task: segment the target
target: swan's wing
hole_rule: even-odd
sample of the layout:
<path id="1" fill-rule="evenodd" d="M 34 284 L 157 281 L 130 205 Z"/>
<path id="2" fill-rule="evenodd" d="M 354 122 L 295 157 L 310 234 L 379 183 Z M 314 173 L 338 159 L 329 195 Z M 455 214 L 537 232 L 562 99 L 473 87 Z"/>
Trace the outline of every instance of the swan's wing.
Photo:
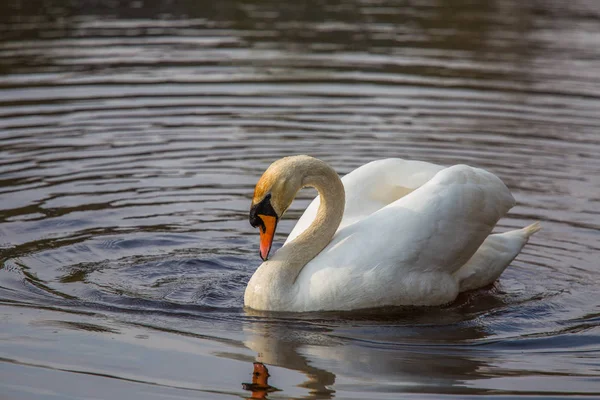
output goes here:
<path id="1" fill-rule="evenodd" d="M 516 202 L 505 185 L 498 177 L 484 170 L 463 165 L 457 165 L 442 170 L 426 183 L 409 195 L 400 199 L 361 221 L 356 228 L 372 234 L 365 238 L 377 251 L 370 256 L 386 258 L 396 265 L 401 263 L 414 270 L 440 270 L 452 273 L 468 261 L 491 232 L 497 222 Z"/>
<path id="2" fill-rule="evenodd" d="M 440 304 L 453 300 L 458 292 L 458 285 L 452 274 L 468 261 L 488 236 L 497 222 L 514 204 L 514 199 L 500 179 L 487 171 L 462 165 L 457 165 L 441 171 L 426 183 L 411 193 L 365 218 L 338 231 L 328 246 L 303 268 L 298 278 L 298 283 L 306 288 L 301 301 L 308 305 L 314 302 L 319 305 L 330 300 L 334 307 L 350 308 L 398 304 Z"/>
<path id="3" fill-rule="evenodd" d="M 393 158 L 374 161 L 357 168 L 342 178 L 346 196 L 344 215 L 339 228 L 341 229 L 365 218 L 423 185 L 445 167 L 421 161 L 413 161 Z M 290 242 L 307 228 L 315 218 L 320 202 L 319 195 L 309 205 L 289 235 L 285 243 Z"/>

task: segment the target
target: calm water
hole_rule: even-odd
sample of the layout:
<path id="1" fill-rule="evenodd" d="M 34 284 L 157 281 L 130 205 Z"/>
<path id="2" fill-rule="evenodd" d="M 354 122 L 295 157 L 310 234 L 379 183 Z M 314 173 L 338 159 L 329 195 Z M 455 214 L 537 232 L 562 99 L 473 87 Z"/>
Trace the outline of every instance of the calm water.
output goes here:
<path id="1" fill-rule="evenodd" d="M 213 399 L 250 397 L 240 383 L 250 381 L 254 360 L 266 362 L 271 374 L 269 383 L 280 389 L 268 398 L 438 398 L 442 394 L 461 398 L 466 394 L 499 396 L 584 397 L 600 392 L 600 9 L 596 1 L 421 1 L 361 0 L 293 2 L 258 1 L 119 0 L 5 0 L 0 5 L 0 397 L 10 399 Z M 242 309 L 244 286 L 258 264 L 258 234 L 247 221 L 250 197 L 258 177 L 274 159 L 301 152 L 324 159 L 343 174 L 371 160 L 394 156 L 444 164 L 467 163 L 489 169 L 503 178 L 519 203 L 499 225 L 499 232 L 541 220 L 543 228 L 493 287 L 463 295 L 453 304 L 442 308 L 342 314 L 249 314 Z M 315 192 L 307 191 L 295 202 L 276 239 L 279 246 Z"/>

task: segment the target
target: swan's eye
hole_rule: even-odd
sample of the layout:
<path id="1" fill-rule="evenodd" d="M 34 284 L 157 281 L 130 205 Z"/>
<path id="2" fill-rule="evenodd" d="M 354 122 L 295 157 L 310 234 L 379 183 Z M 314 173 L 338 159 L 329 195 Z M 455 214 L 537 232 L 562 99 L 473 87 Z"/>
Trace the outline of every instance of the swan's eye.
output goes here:
<path id="1" fill-rule="evenodd" d="M 268 193 L 263 200 L 259 203 L 251 207 L 249 217 L 249 221 L 251 225 L 255 228 L 260 227 L 262 231 L 266 230 L 263 220 L 258 215 L 272 216 L 278 219 L 278 215 L 273 208 L 270 201 L 271 199 L 271 193 Z"/>
<path id="2" fill-rule="evenodd" d="M 264 229 L 264 223 L 260 217 L 258 217 L 257 209 L 254 206 L 250 211 L 249 217 L 249 221 L 252 227 L 257 228 L 257 227 L 261 227 L 261 229 Z"/>

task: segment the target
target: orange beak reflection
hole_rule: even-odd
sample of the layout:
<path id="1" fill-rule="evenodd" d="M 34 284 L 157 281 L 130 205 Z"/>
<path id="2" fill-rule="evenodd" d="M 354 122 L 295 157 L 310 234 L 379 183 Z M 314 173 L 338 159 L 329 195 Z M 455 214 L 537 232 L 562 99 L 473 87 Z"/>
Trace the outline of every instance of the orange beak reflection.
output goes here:
<path id="1" fill-rule="evenodd" d="M 258 217 L 263 221 L 263 225 L 260 228 L 260 255 L 262 260 L 265 261 L 267 260 L 272 244 L 277 224 L 277 217 L 259 214 L 258 213 Z"/>
<path id="2" fill-rule="evenodd" d="M 270 375 L 266 366 L 259 362 L 255 362 L 253 366 L 252 383 L 242 383 L 243 390 L 248 390 L 252 392 L 250 399 L 266 399 L 269 392 L 279 391 L 280 390 L 268 384 L 268 379 Z"/>

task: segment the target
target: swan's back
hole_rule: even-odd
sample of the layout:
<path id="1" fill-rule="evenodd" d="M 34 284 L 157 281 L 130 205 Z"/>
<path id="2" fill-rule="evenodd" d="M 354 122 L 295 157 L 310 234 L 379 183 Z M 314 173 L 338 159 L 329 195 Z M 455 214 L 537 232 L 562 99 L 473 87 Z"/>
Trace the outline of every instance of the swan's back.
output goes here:
<path id="1" fill-rule="evenodd" d="M 342 178 L 346 196 L 344 215 L 338 230 L 361 220 L 418 188 L 434 177 L 437 173 L 445 168 L 428 162 L 406 160 L 395 158 L 389 158 L 370 162 L 350 172 Z M 298 236 L 311 224 L 315 217 L 321 200 L 318 195 L 306 209 L 288 237 L 285 243 L 289 242 Z"/>
<path id="2" fill-rule="evenodd" d="M 462 165 L 446 168 L 437 167 L 438 171 L 428 178 L 427 174 L 420 175 L 421 182 L 414 174 L 405 176 L 405 185 L 414 176 L 414 185 L 425 182 L 398 199 L 370 213 L 364 212 L 364 217 L 339 229 L 329 245 L 302 269 L 298 278 L 298 306 L 307 309 L 351 309 L 396 304 L 441 304 L 454 299 L 459 290 L 458 285 L 452 274 L 468 261 L 491 232 L 496 223 L 514 204 L 514 199 L 502 181 L 494 175 L 484 170 Z M 383 203 L 373 191 L 378 187 L 367 185 L 366 190 L 357 194 L 350 207 Z M 388 187 L 385 175 L 377 182 Z M 369 198 L 361 200 L 361 193 L 365 193 Z M 364 181 L 366 174 L 360 177 Z"/>
<path id="3" fill-rule="evenodd" d="M 452 274 L 468 261 L 491 232 L 498 220 L 504 216 L 515 204 L 515 200 L 506 186 L 498 177 L 485 170 L 464 165 L 456 165 L 444 169 L 438 173 L 429 181 L 411 194 L 388 206 L 385 218 L 392 220 L 394 215 L 404 214 L 406 218 L 393 220 L 404 226 L 403 232 L 411 232 L 409 242 L 400 247 L 413 250 L 417 258 L 414 262 L 414 268 L 438 269 Z M 374 226 L 378 222 L 370 221 L 367 225 Z M 388 229 L 392 230 L 392 223 L 387 223 Z"/>

